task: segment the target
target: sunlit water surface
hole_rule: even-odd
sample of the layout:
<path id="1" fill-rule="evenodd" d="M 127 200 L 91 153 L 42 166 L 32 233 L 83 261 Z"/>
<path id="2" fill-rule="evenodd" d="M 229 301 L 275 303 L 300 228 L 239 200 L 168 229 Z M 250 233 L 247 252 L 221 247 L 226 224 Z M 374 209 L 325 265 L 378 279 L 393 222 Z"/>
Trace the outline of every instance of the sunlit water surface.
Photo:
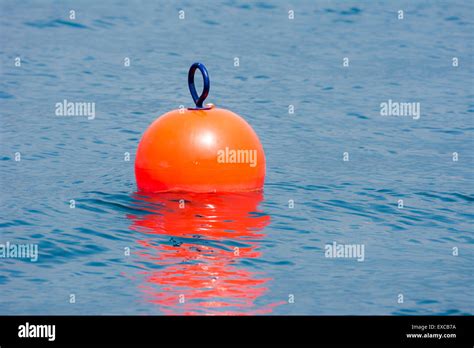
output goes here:
<path id="1" fill-rule="evenodd" d="M 473 314 L 473 122 L 473 3 L 468 1 L 407 2 L 298 2 L 291 7 L 286 2 L 189 2 L 158 4 L 152 1 L 1 2 L 0 39 L 1 243 L 38 243 L 39 261 L 2 259 L 0 270 L 0 314 Z M 195 60 L 205 63 L 211 74 L 211 91 L 208 101 L 242 115 L 259 135 L 267 156 L 267 175 L 264 193 L 225 195 L 160 194 L 147 196 L 136 192 L 133 168 L 135 151 L 142 132 L 159 114 L 192 103 L 187 87 L 187 69 Z M 421 119 L 380 116 L 380 103 L 388 100 L 421 102 Z M 55 104 L 64 100 L 96 102 L 96 118 L 55 116 Z M 325 258 L 325 245 L 335 242 L 365 245 L 365 260 Z M 404 9 L 405 19 L 397 20 L 397 10 Z M 295 20 L 287 19 L 290 8 L 295 9 Z M 76 10 L 76 20 L 68 19 L 70 9 Z M 185 9 L 185 20 L 178 19 L 178 10 Z M 459 67 L 452 67 L 452 57 L 459 57 Z M 21 57 L 21 67 L 14 67 L 15 57 Z M 349 67 L 343 67 L 343 57 L 349 57 Z M 123 65 L 126 56 L 132 61 L 128 68 Z M 348 152 L 350 161 L 343 161 L 343 152 Z M 234 67 L 234 58 L 239 57 L 240 67 Z M 288 114 L 290 103 L 296 111 Z M 18 151 L 22 161 L 14 161 Z M 460 159 L 453 162 L 453 151 Z"/>

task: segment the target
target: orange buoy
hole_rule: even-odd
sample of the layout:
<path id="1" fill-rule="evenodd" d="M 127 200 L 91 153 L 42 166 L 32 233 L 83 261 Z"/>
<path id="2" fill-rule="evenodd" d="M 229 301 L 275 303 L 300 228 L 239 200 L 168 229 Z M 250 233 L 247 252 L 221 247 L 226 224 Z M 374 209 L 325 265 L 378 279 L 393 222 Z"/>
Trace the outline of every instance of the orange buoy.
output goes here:
<path id="1" fill-rule="evenodd" d="M 210 89 L 209 75 L 204 65 L 200 63 L 194 63 L 189 70 L 188 77 L 189 88 L 196 106 L 195 108 L 173 110 L 157 118 L 144 133 L 137 150 L 135 165 L 135 173 L 138 189 L 145 192 L 185 191 L 192 192 L 231 192 L 254 191 L 263 189 L 265 174 L 265 156 L 263 148 L 257 135 L 249 124 L 242 118 L 229 110 L 217 108 L 211 104 L 202 105 Z M 194 83 L 194 74 L 197 69 L 201 71 L 204 81 L 203 93 L 198 97 Z"/>

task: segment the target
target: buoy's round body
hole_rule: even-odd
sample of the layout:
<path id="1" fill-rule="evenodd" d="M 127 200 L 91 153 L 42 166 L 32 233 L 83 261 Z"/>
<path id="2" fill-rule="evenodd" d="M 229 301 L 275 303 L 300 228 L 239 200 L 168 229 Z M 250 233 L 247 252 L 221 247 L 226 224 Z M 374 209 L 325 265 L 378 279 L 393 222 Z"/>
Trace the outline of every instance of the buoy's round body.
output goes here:
<path id="1" fill-rule="evenodd" d="M 261 190 L 264 184 L 265 172 L 265 155 L 258 137 L 252 128 L 243 118 L 228 110 L 213 107 L 205 110 L 184 109 L 171 111 L 161 116 L 151 124 L 144 134 L 138 146 L 135 163 L 135 172 L 138 189 L 145 192 L 161 192 L 176 191 L 199 192 L 237 192 Z"/>

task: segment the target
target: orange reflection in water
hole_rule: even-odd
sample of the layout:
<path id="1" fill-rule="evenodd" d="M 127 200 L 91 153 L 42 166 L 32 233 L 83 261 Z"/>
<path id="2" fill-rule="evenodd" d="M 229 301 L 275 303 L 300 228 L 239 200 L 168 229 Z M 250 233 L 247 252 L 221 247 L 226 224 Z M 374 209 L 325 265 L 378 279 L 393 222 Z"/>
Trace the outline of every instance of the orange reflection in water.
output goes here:
<path id="1" fill-rule="evenodd" d="M 250 270 L 242 264 L 245 260 L 258 259 L 262 254 L 258 251 L 259 241 L 264 235 L 261 230 L 270 223 L 270 217 L 257 209 L 263 198 L 262 192 L 240 194 L 212 194 L 168 193 L 136 197 L 149 213 L 144 216 L 128 215 L 132 222 L 131 229 L 150 236 L 149 238 L 136 241 L 146 250 L 139 253 L 140 257 L 163 267 L 158 269 L 144 268 L 145 283 L 141 287 L 146 294 L 147 300 L 159 306 L 160 311 L 167 314 L 268 314 L 279 302 L 256 308 L 255 300 L 268 291 L 266 284 L 270 279 Z M 169 239 L 160 239 L 161 243 L 157 242 L 153 235 L 169 236 Z"/>

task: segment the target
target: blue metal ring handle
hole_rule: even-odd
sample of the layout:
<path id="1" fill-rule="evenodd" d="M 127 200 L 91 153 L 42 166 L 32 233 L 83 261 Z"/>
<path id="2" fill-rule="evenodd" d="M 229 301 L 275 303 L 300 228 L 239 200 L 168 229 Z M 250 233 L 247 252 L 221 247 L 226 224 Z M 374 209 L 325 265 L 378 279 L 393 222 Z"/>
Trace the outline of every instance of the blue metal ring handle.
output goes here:
<path id="1" fill-rule="evenodd" d="M 196 62 L 190 67 L 188 75 L 188 84 L 190 92 L 194 101 L 196 105 L 196 109 L 207 109 L 203 105 L 204 100 L 207 98 L 209 92 L 210 86 L 209 74 L 206 68 L 202 63 Z M 201 94 L 198 98 L 194 82 L 194 77 L 196 69 L 199 69 L 202 74 L 203 78 L 203 89 Z"/>

